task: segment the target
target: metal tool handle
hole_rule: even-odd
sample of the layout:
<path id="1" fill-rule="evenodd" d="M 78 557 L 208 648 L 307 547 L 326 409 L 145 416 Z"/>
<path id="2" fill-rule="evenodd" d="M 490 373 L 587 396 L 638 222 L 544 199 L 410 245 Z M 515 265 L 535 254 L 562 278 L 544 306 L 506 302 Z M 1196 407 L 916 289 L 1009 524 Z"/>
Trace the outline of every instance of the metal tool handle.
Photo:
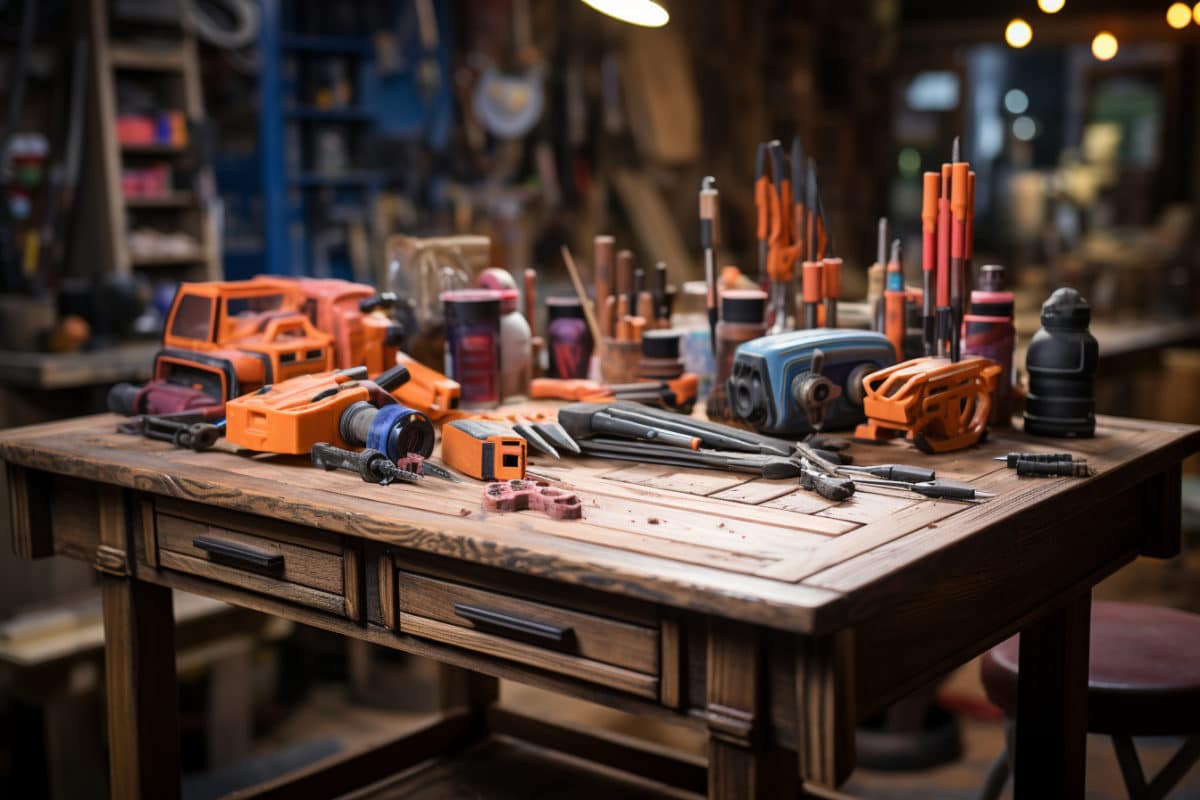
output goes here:
<path id="1" fill-rule="evenodd" d="M 573 629 L 569 627 L 562 627 L 513 616 L 502 612 L 463 603 L 455 603 L 453 607 L 455 614 L 478 625 L 490 628 L 496 628 L 561 645 L 568 641 L 573 635 Z"/>
<path id="2" fill-rule="evenodd" d="M 325 470 L 330 471 L 341 468 L 357 472 L 359 468 L 359 460 L 354 452 L 339 448 L 327 443 L 314 443 L 310 453 L 313 464 Z"/>
<path id="3" fill-rule="evenodd" d="M 207 553 L 211 556 L 224 560 L 236 562 L 254 568 L 266 570 L 277 570 L 282 569 L 284 562 L 284 556 L 279 553 L 262 550 L 238 543 L 205 536 L 198 536 L 193 538 L 192 543 L 194 547 Z"/>

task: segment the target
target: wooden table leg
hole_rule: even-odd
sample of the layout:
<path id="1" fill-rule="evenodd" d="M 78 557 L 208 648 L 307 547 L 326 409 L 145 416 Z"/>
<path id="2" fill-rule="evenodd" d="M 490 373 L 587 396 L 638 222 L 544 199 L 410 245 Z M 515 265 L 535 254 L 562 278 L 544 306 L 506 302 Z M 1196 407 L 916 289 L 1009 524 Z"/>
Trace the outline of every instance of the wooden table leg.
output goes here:
<path id="1" fill-rule="evenodd" d="M 174 626 L 171 590 L 164 587 L 106 574 L 101 576 L 105 641 L 105 675 L 110 771 L 110 793 L 113 798 L 178 798 L 180 794 L 180 770 Z"/>
<path id="2" fill-rule="evenodd" d="M 1087 690 L 1091 596 L 1089 591 L 1063 607 L 1053 610 L 1021 632 L 1014 772 L 1014 791 L 1016 798 L 1053 797 L 1068 800 L 1083 798 L 1086 762 Z"/>
<path id="3" fill-rule="evenodd" d="M 439 703 L 441 711 L 445 713 L 464 708 L 470 713 L 473 736 L 482 739 L 488 735 L 487 722 L 487 709 L 497 702 L 499 697 L 499 682 L 497 678 L 456 666 L 439 663 Z"/>
<path id="4" fill-rule="evenodd" d="M 767 740 L 762 632 L 750 626 L 712 618 L 709 624 L 707 651 L 707 684 L 706 709 L 708 720 L 708 797 L 712 800 L 795 797 L 799 791 L 799 772 L 795 752 L 774 748 Z"/>

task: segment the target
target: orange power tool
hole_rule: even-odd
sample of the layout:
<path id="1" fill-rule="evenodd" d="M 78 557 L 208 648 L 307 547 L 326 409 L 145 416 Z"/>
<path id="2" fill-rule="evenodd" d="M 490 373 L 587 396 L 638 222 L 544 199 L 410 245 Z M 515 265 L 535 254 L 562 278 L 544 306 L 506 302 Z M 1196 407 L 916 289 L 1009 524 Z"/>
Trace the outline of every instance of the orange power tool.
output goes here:
<path id="1" fill-rule="evenodd" d="M 466 416 L 458 409 L 461 396 L 461 385 L 439 372 L 420 363 L 405 353 L 397 353 L 397 364 L 406 368 L 409 374 L 409 380 L 391 390 L 392 396 L 402 404 L 422 412 L 433 421 L 439 423 Z"/>
<path id="2" fill-rule="evenodd" d="M 868 420 L 856 429 L 855 438 L 879 441 L 903 434 L 919 449 L 927 453 L 949 452 L 977 444 L 986 432 L 992 394 L 1002 369 L 996 362 L 982 357 L 968 356 L 956 362 L 940 357 L 928 357 L 909 360 L 867 375 L 863 379 L 864 393 L 863 408 Z"/>
<path id="3" fill-rule="evenodd" d="M 442 460 L 449 466 L 479 480 L 494 481 L 519 480 L 525 477 L 527 454 L 527 443 L 508 426 L 498 422 L 474 419 L 459 419 L 447 423 L 442 430 Z"/>
<path id="4" fill-rule="evenodd" d="M 325 442 L 344 449 L 370 448 L 382 452 L 394 461 L 414 452 L 424 457 L 431 454 L 436 439 L 432 424 L 425 414 L 395 402 L 387 392 L 408 379 L 408 370 L 398 365 L 372 381 L 366 380 L 366 367 L 296 377 L 229 401 L 226 405 L 226 438 L 232 443 L 259 452 L 297 455 L 310 453 L 315 444 Z"/>

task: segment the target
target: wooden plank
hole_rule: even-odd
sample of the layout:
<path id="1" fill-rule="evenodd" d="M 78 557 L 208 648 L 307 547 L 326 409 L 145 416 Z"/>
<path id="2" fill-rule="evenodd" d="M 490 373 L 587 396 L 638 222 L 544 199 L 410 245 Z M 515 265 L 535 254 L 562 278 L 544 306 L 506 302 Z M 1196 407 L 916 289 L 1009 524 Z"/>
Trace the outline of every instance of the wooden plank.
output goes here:
<path id="1" fill-rule="evenodd" d="M 344 545 L 338 536 L 316 528 L 298 526 L 279 519 L 262 516 L 249 516 L 244 513 L 233 513 L 223 509 L 197 503 L 180 502 L 170 497 L 157 499 L 157 510 L 162 513 L 221 528 L 264 536 L 301 548 L 313 549 L 340 556 Z"/>
<path id="2" fill-rule="evenodd" d="M 455 583 L 425 577 L 402 571 L 398 575 L 399 610 L 402 630 L 405 615 L 411 614 L 470 629 L 475 627 L 473 623 L 455 612 L 454 605 L 461 603 L 528 620 L 569 629 L 572 633 L 570 645 L 564 644 L 561 650 L 589 659 L 653 675 L 660 671 L 658 629 L 633 625 L 564 608 L 530 601 Z"/>
<path id="3" fill-rule="evenodd" d="M 784 510 L 799 515 L 806 515 L 815 514 L 833 505 L 832 501 L 807 490 L 795 489 L 794 491 L 764 503 L 760 508 L 772 508 Z M 852 530 L 857 526 L 848 525 L 841 533 Z"/>
<path id="4" fill-rule="evenodd" d="M 359 750 L 336 754 L 266 782 L 226 795 L 227 800 L 292 800 L 296 798 L 312 798 L 341 796 L 393 775 L 428 759 L 460 752 L 479 738 L 467 714 L 459 713 L 435 719 L 394 739 Z"/>
<path id="5" fill-rule="evenodd" d="M 801 780 L 834 789 L 848 778 L 855 761 L 855 731 L 857 720 L 855 709 L 853 634 L 848 630 L 829 637 L 798 637 L 795 669 L 797 710 L 797 748 Z"/>
<path id="6" fill-rule="evenodd" d="M 140 515 L 140 528 L 143 539 L 143 557 L 148 565 L 155 568 L 159 566 L 158 555 L 158 549 L 157 521 L 154 503 L 152 499 L 144 497 L 138 500 L 138 507 Z"/>
<path id="7" fill-rule="evenodd" d="M 342 554 L 332 554 L 248 533 L 211 526 L 165 514 L 157 514 L 160 553 L 170 552 L 202 561 L 214 560 L 210 554 L 193 543 L 195 538 L 205 536 L 230 544 L 247 546 L 255 550 L 282 555 L 283 561 L 281 569 L 269 575 L 276 580 L 292 583 L 333 594 L 345 595 L 346 587 Z M 228 563 L 221 564 L 242 573 L 253 571 L 236 567 Z"/>
<path id="8" fill-rule="evenodd" d="M 400 629 L 402 633 L 423 637 L 472 651 L 499 657 L 538 668 L 572 675 L 578 678 L 640 696 L 658 699 L 658 677 L 575 656 L 560 653 L 543 648 L 418 616 L 400 612 Z"/>
<path id="9" fill-rule="evenodd" d="M 900 538 L 961 512 L 966 508 L 962 503 L 946 501 L 923 501 L 909 505 L 892 516 L 862 526 L 851 532 L 826 542 L 820 547 L 809 552 L 805 557 L 784 561 L 760 573 L 765 576 L 788 581 L 800 581 L 834 565 L 871 551 L 880 545 Z"/>
<path id="10" fill-rule="evenodd" d="M 900 497 L 860 488 L 855 494 L 843 501 L 817 512 L 817 516 L 828 517 L 863 524 L 868 524 L 892 517 L 902 510 L 920 501 L 914 496 Z"/>
<path id="11" fill-rule="evenodd" d="M 386 551 L 377 559 L 378 571 L 378 588 L 382 622 L 385 627 L 394 630 L 398 628 L 397 605 L 396 573 L 392 556 Z"/>
<path id="12" fill-rule="evenodd" d="M 1014 793 L 1016 797 L 1053 797 L 1065 800 L 1080 800 L 1084 797 L 1086 758 L 1088 668 L 1091 594 L 1085 592 L 1062 607 L 1052 610 L 1022 632 L 1019 660 L 1018 703 L 1014 768 Z"/>
<path id="13" fill-rule="evenodd" d="M 793 796 L 797 795 L 799 775 L 795 753 L 786 759 L 765 740 L 768 725 L 763 700 L 766 693 L 761 684 L 763 669 L 762 632 L 752 627 L 717 618 L 710 618 L 707 640 L 706 711 L 709 733 L 707 752 L 709 768 L 708 797 L 712 800 L 732 798 L 769 798 Z"/>
<path id="14" fill-rule="evenodd" d="M 160 554 L 160 564 L 163 568 L 176 570 L 223 583 L 252 592 L 271 595 L 292 602 L 299 603 L 343 616 L 347 610 L 344 595 L 323 591 L 292 582 L 280 580 L 233 568 L 224 565 L 185 555 L 169 550 L 162 550 Z"/>
<path id="15" fill-rule="evenodd" d="M 344 581 L 345 614 L 350 620 L 363 621 L 365 613 L 365 587 L 361 578 L 363 568 L 361 554 L 356 546 L 348 546 L 344 550 L 342 560 Z"/>
<path id="16" fill-rule="evenodd" d="M 36 559 L 54 555 L 54 545 L 50 499 L 50 476 L 45 473 L 26 469 L 6 463 L 6 471 L 12 551 L 17 557 L 25 559 Z"/>
<path id="17" fill-rule="evenodd" d="M 1140 554 L 1158 558 L 1171 558 L 1180 554 L 1182 537 L 1182 465 L 1177 464 L 1161 475 L 1145 483 L 1142 490 L 1144 499 L 1143 525 L 1145 529 Z"/>
<path id="18" fill-rule="evenodd" d="M 180 794 L 180 775 L 173 616 L 170 590 L 131 579 L 102 575 L 101 580 L 105 637 L 105 674 L 111 796 L 122 798 L 177 798 Z"/>
<path id="19" fill-rule="evenodd" d="M 796 482 L 792 480 L 777 480 L 755 479 L 709 495 L 714 499 L 724 500 L 755 505 L 792 493 L 796 491 Z"/>
<path id="20" fill-rule="evenodd" d="M 488 726 L 493 733 L 509 736 L 654 781 L 697 793 L 704 793 L 707 783 L 707 769 L 703 758 L 691 756 L 644 739 L 602 729 L 584 728 L 531 717 L 502 706 L 488 710 Z"/>
<path id="21" fill-rule="evenodd" d="M 683 628 L 679 620 L 670 616 L 664 616 L 660 623 L 660 701 L 663 705 L 674 708 L 680 706 L 682 701 L 682 684 L 684 680 L 683 669 Z"/>

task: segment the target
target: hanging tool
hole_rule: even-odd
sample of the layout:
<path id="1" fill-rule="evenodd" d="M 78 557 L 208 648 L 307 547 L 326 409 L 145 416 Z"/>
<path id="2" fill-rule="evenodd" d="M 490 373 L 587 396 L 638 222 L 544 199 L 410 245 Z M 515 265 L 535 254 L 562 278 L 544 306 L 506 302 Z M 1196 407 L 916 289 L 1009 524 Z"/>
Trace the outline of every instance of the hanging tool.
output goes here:
<path id="1" fill-rule="evenodd" d="M 888 259 L 888 221 L 886 217 L 881 217 L 878 222 L 877 233 L 877 256 L 876 261 L 868 270 L 867 304 L 870 317 L 869 326 L 871 330 L 882 332 L 884 328 L 884 292 L 886 285 L 886 271 Z"/>
<path id="2" fill-rule="evenodd" d="M 970 306 L 971 287 L 974 282 L 974 275 L 972 266 L 973 258 L 974 225 L 975 219 L 975 189 L 976 175 L 973 170 L 968 170 L 967 178 L 966 221 L 964 239 L 964 270 L 962 309 L 960 313 L 960 320 L 969 312 Z"/>
<path id="3" fill-rule="evenodd" d="M 937 249 L 938 198 L 940 177 L 938 172 L 925 172 L 923 177 L 922 228 L 923 312 L 923 347 L 925 356 L 936 355 L 935 300 Z"/>
<path id="4" fill-rule="evenodd" d="M 1005 455 L 994 457 L 993 460 L 1004 461 L 1009 469 L 1014 469 L 1019 461 L 1024 461 L 1045 463 L 1064 462 L 1074 462 L 1074 456 L 1069 453 L 1041 453 L 1011 452 Z"/>
<path id="5" fill-rule="evenodd" d="M 885 480 L 909 483 L 932 481 L 936 479 L 936 473 L 932 470 L 908 465 L 890 464 L 862 466 L 840 466 L 839 471 L 873 476 Z"/>
<path id="6" fill-rule="evenodd" d="M 824 247 L 820 239 L 823 223 L 819 211 L 819 197 L 815 162 L 809 158 L 805 175 L 805 201 L 808 212 L 805 219 L 805 228 L 802 239 L 798 234 L 797 240 L 802 256 L 801 270 L 802 284 L 802 298 L 804 313 L 804 327 L 810 329 L 817 327 L 817 309 L 823 297 L 823 284 L 822 261 L 824 254 Z"/>
<path id="7" fill-rule="evenodd" d="M 484 510 L 490 512 L 516 512 L 526 510 L 541 511 L 554 520 L 573 520 L 582 518 L 582 502 L 576 493 L 556 488 L 544 482 L 529 480 L 511 480 L 491 483 L 485 487 L 482 502 Z"/>
<path id="8" fill-rule="evenodd" d="M 769 231 L 768 274 L 770 281 L 770 304 L 768 312 L 771 332 L 781 332 L 787 329 L 788 294 L 791 290 L 794 277 L 794 266 L 799 247 L 794 243 L 793 230 L 786 217 L 785 210 L 795 197 L 795 192 L 788 177 L 787 161 L 781 143 L 773 139 L 767 146 L 771 178 L 767 200 L 769 215 Z"/>
<path id="9" fill-rule="evenodd" d="M 900 481 L 875 479 L 856 479 L 856 483 L 867 485 L 895 488 L 914 492 L 935 499 L 972 500 L 994 497 L 994 493 L 983 491 L 962 483 L 943 480 L 935 480 L 913 483 Z"/>
<path id="10" fill-rule="evenodd" d="M 613 293 L 613 276 L 615 239 L 609 235 L 596 235 L 593 240 L 592 265 L 594 280 L 594 291 L 595 313 L 598 323 L 598 330 L 601 337 L 611 337 L 613 333 L 614 321 L 612 317 L 612 311 L 608 309 L 607 302 Z M 602 339 L 596 339 L 596 346 L 600 345 Z"/>
<path id="11" fill-rule="evenodd" d="M 768 144 L 761 141 L 756 150 L 754 198 L 756 209 L 756 229 L 758 264 L 757 282 L 760 288 L 767 291 L 770 279 L 768 270 L 769 242 L 771 223 L 771 208 L 770 195 L 773 190 L 767 170 Z"/>
<path id="12" fill-rule="evenodd" d="M 805 284 L 804 263 L 815 259 L 806 239 L 806 230 L 809 220 L 818 212 L 806 196 L 807 186 L 806 160 L 799 136 L 793 136 L 788 162 L 790 198 L 790 229 L 789 250 L 793 253 L 789 270 L 792 274 L 791 285 L 787 287 L 790 300 L 802 296 Z M 781 214 L 787 215 L 787 193 L 780 193 Z M 802 318 L 802 308 L 796 308 L 796 327 L 800 327 Z M 800 265 L 800 270 L 796 270 L 795 265 Z"/>
<path id="13" fill-rule="evenodd" d="M 527 442 L 502 423 L 482 420 L 454 420 L 442 428 L 442 459 L 451 467 L 476 479 L 491 481 L 497 480 L 520 479 L 524 477 L 527 459 Z"/>
<path id="14" fill-rule="evenodd" d="M 887 282 L 884 295 L 885 303 L 885 334 L 895 350 L 897 362 L 905 361 L 906 317 L 906 295 L 901 260 L 901 239 L 896 239 L 892 242 L 890 259 L 887 266 Z"/>
<path id="15" fill-rule="evenodd" d="M 716 187 L 715 178 L 707 176 L 703 179 L 699 197 L 700 237 L 704 255 L 705 275 L 707 291 L 706 296 L 707 312 L 710 330 L 710 342 L 714 358 L 717 350 L 716 339 L 716 328 L 719 313 L 717 302 L 716 267 L 716 257 L 720 242 L 720 222 L 719 193 Z"/>
<path id="16" fill-rule="evenodd" d="M 311 447 L 311 456 L 313 464 L 328 471 L 339 469 L 344 469 L 356 472 L 367 482 L 386 485 L 396 480 L 409 483 L 419 483 L 422 478 L 419 474 L 400 468 L 383 453 L 369 448 L 359 451 L 352 451 L 337 447 L 320 441 Z"/>
<path id="17" fill-rule="evenodd" d="M 950 198 L 952 171 L 952 164 L 944 163 L 941 168 L 940 191 L 938 202 L 936 281 L 936 339 L 935 356 L 947 355 L 951 327 L 950 308 L 950 269 L 951 219 Z"/>
<path id="18" fill-rule="evenodd" d="M 952 219 L 950 264 L 950 305 L 951 317 L 950 340 L 950 356 L 952 361 L 959 361 L 965 284 L 964 251 L 966 231 L 968 180 L 969 165 L 959 160 L 959 138 L 955 136 L 952 159 L 951 211 Z"/>

